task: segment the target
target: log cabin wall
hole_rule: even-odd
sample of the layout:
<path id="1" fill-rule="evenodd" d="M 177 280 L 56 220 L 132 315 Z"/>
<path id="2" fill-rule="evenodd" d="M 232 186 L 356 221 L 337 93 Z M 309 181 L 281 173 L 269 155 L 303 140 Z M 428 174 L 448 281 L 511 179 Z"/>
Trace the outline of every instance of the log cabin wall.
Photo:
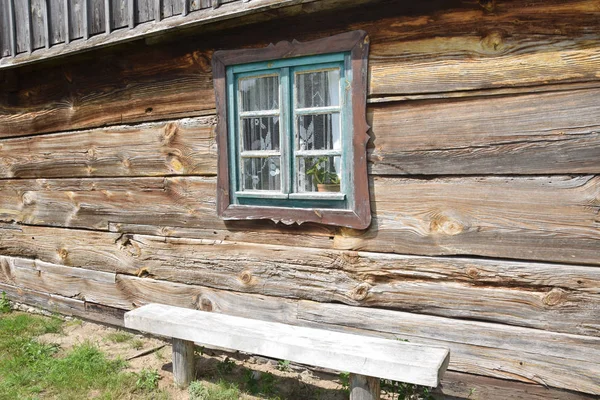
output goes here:
<path id="1" fill-rule="evenodd" d="M 287 323 L 366 333 L 450 347 L 451 363 L 438 397 L 479 399 L 582 399 L 600 396 L 600 6 L 597 0 L 477 2 L 457 0 L 403 4 L 393 1 L 336 3 L 340 9 L 302 3 L 231 22 L 226 22 L 0 72 L 0 290 L 15 300 L 119 326 L 124 312 L 145 303 L 156 302 Z M 215 212 L 216 152 L 214 136 L 216 119 L 210 62 L 213 50 L 263 46 L 281 40 L 309 40 L 360 28 L 370 35 L 368 116 L 370 125 L 369 165 L 373 223 L 364 231 L 315 225 L 285 226 L 267 222 L 223 222 Z"/>

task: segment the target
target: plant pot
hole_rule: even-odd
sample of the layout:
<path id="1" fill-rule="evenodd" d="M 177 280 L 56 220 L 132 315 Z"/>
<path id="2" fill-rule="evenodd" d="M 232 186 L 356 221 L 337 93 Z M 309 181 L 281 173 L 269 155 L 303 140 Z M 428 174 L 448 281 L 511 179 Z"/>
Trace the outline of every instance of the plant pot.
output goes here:
<path id="1" fill-rule="evenodd" d="M 320 192 L 340 192 L 340 185 L 339 183 L 337 184 L 317 184 L 317 191 Z"/>

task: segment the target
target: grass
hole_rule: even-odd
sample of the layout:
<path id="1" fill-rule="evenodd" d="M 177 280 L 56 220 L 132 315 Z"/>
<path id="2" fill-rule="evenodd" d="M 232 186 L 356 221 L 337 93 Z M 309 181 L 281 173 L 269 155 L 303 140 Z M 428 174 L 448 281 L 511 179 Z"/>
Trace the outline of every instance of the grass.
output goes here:
<path id="1" fill-rule="evenodd" d="M 165 398 L 165 394 L 156 390 L 158 375 L 157 371 L 147 371 L 136 374 L 123 371 L 127 365 L 122 359 L 110 360 L 93 343 L 83 343 L 60 355 L 58 345 L 39 342 L 37 336 L 49 333 L 60 333 L 63 325 L 62 319 L 19 313 L 2 313 L 0 319 L 0 400 L 19 399 L 54 399 L 77 400 L 92 397 L 105 400 L 128 398 L 132 399 L 151 398 Z"/>
<path id="2" fill-rule="evenodd" d="M 105 335 L 105 339 L 114 343 L 122 343 L 127 342 L 133 339 L 133 335 L 127 332 L 121 331 L 117 331 L 115 332 L 111 332 Z"/>

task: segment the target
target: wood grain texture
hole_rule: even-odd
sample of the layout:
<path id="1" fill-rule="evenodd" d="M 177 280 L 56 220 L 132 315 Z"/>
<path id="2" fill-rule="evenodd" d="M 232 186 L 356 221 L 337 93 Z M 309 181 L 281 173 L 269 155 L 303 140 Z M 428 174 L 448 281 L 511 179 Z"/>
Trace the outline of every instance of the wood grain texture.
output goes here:
<path id="1" fill-rule="evenodd" d="M 144 304 L 155 302 L 240 316 L 248 316 L 269 321 L 332 329 L 349 332 L 356 331 L 370 335 L 406 339 L 413 343 L 421 343 L 446 346 L 453 350 L 449 369 L 453 370 L 532 383 L 536 382 L 553 386 L 587 390 L 597 384 L 598 338 L 547 332 L 541 330 L 515 327 L 489 323 L 453 319 L 393 311 L 334 305 L 207 288 L 203 286 L 169 282 L 154 279 L 117 275 L 117 285 L 124 298 L 128 298 L 131 302 L 127 309 Z M 103 287 L 97 287 L 91 283 L 86 285 L 89 291 L 102 292 Z M 104 297 L 105 304 L 113 301 L 110 294 Z M 537 393 L 552 393 L 538 387 Z M 50 282 L 53 277 L 48 275 L 45 281 Z M 69 268 L 56 265 L 55 268 Z"/>
<path id="2" fill-rule="evenodd" d="M 600 173 L 600 123 L 596 117 L 600 112 L 597 99 L 600 95 L 600 86 L 570 91 L 443 102 L 401 102 L 369 106 L 369 122 L 372 127 L 369 154 L 371 173 L 378 175 L 527 174 Z M 6 178 L 108 176 L 150 176 L 180 174 L 215 175 L 217 158 L 214 127 L 215 117 L 209 116 L 158 123 L 154 123 L 0 140 L 0 177 Z"/>
<path id="3" fill-rule="evenodd" d="M 435 399 L 456 400 L 522 399 L 535 400 L 593 400 L 595 396 L 569 391 L 559 390 L 541 385 L 529 384 L 508 380 L 501 380 L 489 377 L 468 374 L 452 371 L 447 371 L 441 386 L 432 392 Z"/>
<path id="4" fill-rule="evenodd" d="M 410 383 L 436 387 L 448 364 L 449 354 L 447 349 L 437 346 L 426 346 L 381 338 L 296 326 L 274 322 L 189 309 L 162 304 L 152 303 L 131 311 L 125 314 L 125 327 L 159 335 L 212 346 L 225 348 L 315 366 Z M 188 367 L 180 366 L 180 370 L 194 370 Z M 182 373 L 181 382 L 185 383 L 185 374 Z M 183 355 L 184 362 L 189 358 Z"/>
<path id="5" fill-rule="evenodd" d="M 90 288 L 80 284 L 72 273 L 87 269 L 109 274 L 105 280 L 110 280 L 113 273 L 153 277 L 163 280 L 201 285 L 226 290 L 290 298 L 343 303 L 351 305 L 384 308 L 462 318 L 476 319 L 562 332 L 599 336 L 600 268 L 456 258 L 429 258 L 282 246 L 244 244 L 240 243 L 66 230 L 36 227 L 23 227 L 19 229 L 0 229 L 0 254 L 41 260 L 34 263 L 19 263 L 6 273 L 5 281 L 20 284 L 33 289 L 66 296 L 78 295 L 93 302 L 103 302 L 112 307 L 124 308 L 133 301 L 107 286 L 100 293 L 89 293 Z M 78 267 L 74 270 L 55 267 L 46 269 L 43 262 Z"/>
<path id="6" fill-rule="evenodd" d="M 334 237 L 333 246 L 339 249 L 426 255 L 472 255 L 581 264 L 599 264 L 600 234 L 598 228 L 600 176 L 552 177 L 472 177 L 428 179 L 372 178 L 371 208 L 375 217 L 369 229 L 362 231 L 340 228 Z M 33 224 L 108 230 L 110 223 L 117 223 L 211 229 L 235 228 L 235 223 L 225 222 L 215 215 L 215 178 L 183 177 L 164 178 L 60 179 L 34 180 L 0 180 L 0 221 Z"/>
<path id="7" fill-rule="evenodd" d="M 550 177 L 473 177 L 426 179 L 420 180 L 410 179 L 374 178 L 371 199 L 375 218 L 369 230 L 362 232 L 344 230 L 335 237 L 335 248 L 429 255 L 459 255 L 470 254 L 482 256 L 596 264 L 600 247 L 598 223 L 600 178 L 596 176 L 584 176 L 568 177 L 554 176 Z"/>
<path id="8" fill-rule="evenodd" d="M 36 68 L 28 67 L 19 71 L 23 85 L 14 100 L 0 102 L 0 112 L 10 116 L 0 119 L 1 137 L 18 136 L 135 122 L 199 115 L 215 108 L 210 59 L 214 48 L 260 47 L 274 41 L 272 32 L 281 32 L 281 39 L 311 40 L 354 29 L 365 29 L 372 40 L 370 85 L 371 96 L 411 95 L 426 93 L 450 93 L 457 90 L 464 92 L 520 86 L 532 87 L 552 83 L 597 81 L 599 18 L 594 0 L 544 2 L 530 6 L 515 2 L 505 2 L 510 11 L 488 15 L 476 4 L 466 1 L 454 9 L 432 10 L 429 4 L 412 11 L 399 3 L 383 7 L 319 13 L 300 18 L 295 16 L 249 27 L 245 26 L 208 37 L 202 35 L 181 40 L 178 44 L 168 43 L 152 46 L 139 43 L 135 46 L 125 44 L 111 51 L 99 51 L 92 66 L 87 58 L 71 59 L 69 63 L 45 68 L 43 74 L 38 74 Z M 263 2 L 251 1 L 243 7 L 260 7 Z M 500 45 L 496 44 L 498 37 L 510 43 Z M 226 6 L 202 12 L 220 12 Z M 428 17 L 435 11 L 436 18 Z"/>
<path id="9" fill-rule="evenodd" d="M 377 378 L 370 377 L 362 375 L 350 374 L 349 380 L 350 400 L 379 400 L 381 395 L 380 388 L 380 380 Z"/>
<path id="10" fill-rule="evenodd" d="M 179 388 L 186 388 L 194 378 L 195 374 L 194 349 L 194 342 L 174 338 L 172 342 L 172 358 L 174 381 Z"/>
<path id="11" fill-rule="evenodd" d="M 372 174 L 391 175 L 510 174 L 600 173 L 600 103 L 600 88 L 595 87 L 585 90 L 534 94 L 518 96 L 484 97 L 468 100 L 437 102 L 433 101 L 393 103 L 385 106 L 370 106 L 369 117 L 372 133 L 370 157 Z"/>
<path id="12" fill-rule="evenodd" d="M 204 175 L 216 175 L 216 151 L 214 137 L 214 117 L 202 117 L 162 123 L 152 123 L 133 126 L 124 126 L 5 140 L 0 143 L 0 178 L 17 178 L 99 176 L 148 176 L 197 174 Z"/>
<path id="13" fill-rule="evenodd" d="M 502 327 L 503 333 L 501 337 L 503 358 L 502 365 L 489 370 L 494 356 L 489 344 L 499 338 L 491 339 L 496 334 L 487 332 L 488 328 L 473 322 L 451 320 L 441 321 L 432 331 L 424 327 L 428 324 L 420 316 L 413 314 L 400 314 L 392 311 L 355 308 L 350 311 L 347 306 L 307 302 L 303 301 L 299 304 L 298 317 L 307 322 L 329 323 L 332 329 L 357 329 L 361 332 L 370 332 L 380 335 L 387 333 L 399 339 L 428 344 L 442 343 L 450 349 L 452 355 L 451 368 L 459 371 L 480 374 L 484 374 L 489 376 L 570 389 L 591 394 L 600 394 L 600 368 L 595 361 L 590 362 L 578 361 L 571 363 L 561 356 L 551 357 L 544 355 L 553 346 L 549 337 L 536 345 L 528 343 L 524 349 L 522 339 L 528 341 L 532 338 L 525 338 L 526 333 L 518 328 Z M 477 362 L 468 362 L 469 367 L 462 366 L 464 354 L 470 352 Z M 558 371 L 564 368 L 566 364 L 572 364 L 564 376 Z M 456 341 L 452 336 L 460 331 L 461 340 Z M 579 336 L 584 340 L 599 340 Z M 416 330 L 417 334 L 411 332 L 412 328 Z M 592 348 L 598 344 L 590 343 Z M 520 357 L 527 357 L 526 361 Z"/>

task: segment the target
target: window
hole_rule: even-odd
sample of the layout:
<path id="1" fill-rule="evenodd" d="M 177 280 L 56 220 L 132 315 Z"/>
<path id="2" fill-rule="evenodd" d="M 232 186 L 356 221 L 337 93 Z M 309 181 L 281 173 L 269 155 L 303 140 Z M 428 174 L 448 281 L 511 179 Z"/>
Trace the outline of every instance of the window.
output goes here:
<path id="1" fill-rule="evenodd" d="M 262 49 L 219 51 L 213 56 L 213 69 L 218 113 L 217 142 L 219 147 L 217 213 L 225 219 L 270 219 L 287 223 L 316 222 L 362 229 L 370 224 L 370 212 L 366 158 L 367 129 L 366 118 L 366 92 L 368 39 L 364 31 L 355 31 L 307 43 L 283 42 Z"/>

